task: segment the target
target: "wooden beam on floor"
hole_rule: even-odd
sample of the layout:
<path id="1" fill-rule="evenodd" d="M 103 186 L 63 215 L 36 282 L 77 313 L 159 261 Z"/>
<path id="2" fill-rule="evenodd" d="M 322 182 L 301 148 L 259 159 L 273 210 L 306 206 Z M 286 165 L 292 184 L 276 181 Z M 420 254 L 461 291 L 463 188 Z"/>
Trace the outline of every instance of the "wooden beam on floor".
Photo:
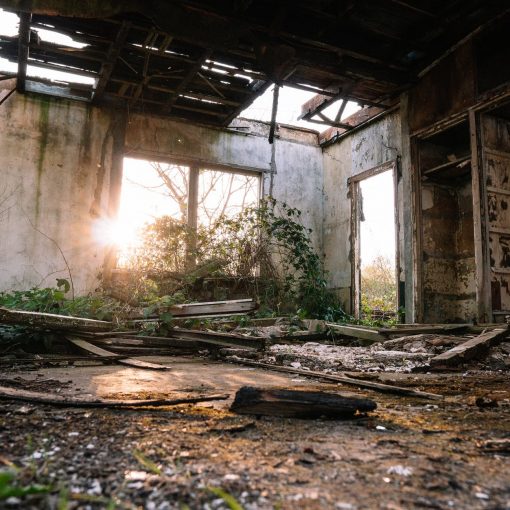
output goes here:
<path id="1" fill-rule="evenodd" d="M 484 354 L 493 346 L 507 336 L 509 332 L 506 324 L 471 339 L 431 359 L 430 364 L 432 367 L 436 367 L 457 365 L 469 360 L 476 358 Z"/>
<path id="2" fill-rule="evenodd" d="M 112 408 L 149 407 L 156 407 L 178 405 L 229 399 L 229 395 L 223 394 L 219 394 L 171 399 L 138 400 L 112 399 L 103 399 L 99 398 L 93 399 L 71 396 L 67 397 L 62 395 L 42 393 L 0 386 L 0 400 L 14 400 L 37 404 L 43 404 L 64 407 Z"/>
<path id="3" fill-rule="evenodd" d="M 237 357 L 226 358 L 227 362 L 282 372 L 301 375 L 302 376 L 342 383 L 348 385 L 371 389 L 375 391 L 404 396 L 423 398 L 433 400 L 443 400 L 444 396 L 442 395 L 386 384 L 327 373 L 323 372 L 300 369 L 267 363 L 259 362 Z"/>

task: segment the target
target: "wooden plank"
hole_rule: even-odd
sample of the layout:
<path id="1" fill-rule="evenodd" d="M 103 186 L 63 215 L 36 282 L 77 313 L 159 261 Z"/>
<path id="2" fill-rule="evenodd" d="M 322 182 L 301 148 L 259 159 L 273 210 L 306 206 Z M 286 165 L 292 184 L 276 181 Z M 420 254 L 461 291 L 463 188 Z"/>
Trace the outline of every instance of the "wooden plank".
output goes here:
<path id="1" fill-rule="evenodd" d="M 374 382 L 321 372 L 294 368 L 249 360 L 242 358 L 234 357 L 226 359 L 228 362 L 267 369 L 275 371 L 296 374 L 308 377 L 342 383 L 348 385 L 371 389 L 380 392 L 413 397 L 423 398 L 433 400 L 441 400 L 444 398 L 442 395 L 420 391 L 402 387 Z"/>
<path id="2" fill-rule="evenodd" d="M 377 404 L 373 401 L 368 399 L 348 397 L 339 394 L 322 392 L 279 389 L 244 386 L 238 390 L 230 410 L 239 414 L 281 416 L 299 418 L 317 418 L 323 416 L 335 418 L 352 418 L 358 411 L 363 413 L 376 410 Z"/>
<path id="3" fill-rule="evenodd" d="M 115 354 L 90 343 L 85 340 L 71 336 L 66 336 L 67 340 L 77 347 L 96 356 L 107 357 L 114 355 Z M 117 363 L 142 369 L 163 370 L 168 370 L 171 368 L 159 364 L 151 363 L 133 358 L 127 358 L 123 359 L 119 359 Z"/>
<path id="4" fill-rule="evenodd" d="M 377 329 L 378 333 L 388 336 L 404 336 L 416 334 L 437 333 L 456 331 L 466 329 L 472 326 L 472 324 L 444 324 L 442 325 L 422 325 L 416 326 L 410 325 L 406 325 L 406 327 L 384 328 Z"/>
<path id="5" fill-rule="evenodd" d="M 251 299 L 243 299 L 241 300 L 232 300 L 212 302 L 202 302 L 185 304 L 173 305 L 164 311 L 167 311 L 176 317 L 182 317 L 190 315 L 194 315 L 198 316 L 203 315 L 207 315 L 231 313 L 248 312 L 256 310 L 256 303 Z"/>
<path id="6" fill-rule="evenodd" d="M 508 335 L 508 325 L 503 325 L 500 327 L 496 328 L 491 331 L 484 333 L 461 344 L 435 357 L 430 360 L 430 365 L 435 367 L 442 366 L 458 365 L 466 361 L 477 357 L 486 352 L 492 346 Z"/>
<path id="7" fill-rule="evenodd" d="M 0 399 L 5 400 L 12 400 L 66 407 L 116 408 L 135 407 L 157 407 L 204 402 L 229 399 L 229 395 L 223 394 L 217 394 L 204 396 L 170 399 L 138 400 L 89 399 L 78 397 L 67 397 L 62 395 L 42 393 L 0 386 Z"/>
<path id="8" fill-rule="evenodd" d="M 346 336 L 368 340 L 374 342 L 382 342 L 388 339 L 387 337 L 379 333 L 376 329 L 372 329 L 360 327 L 349 325 L 343 325 L 327 322 L 326 321 L 326 326 L 338 333 Z"/>
<path id="9" fill-rule="evenodd" d="M 77 330 L 88 331 L 92 332 L 99 331 L 107 331 L 113 329 L 114 324 L 110 322 L 56 314 L 15 310 L 11 310 L 0 306 L 0 323 L 22 325 L 36 329 L 47 329 L 60 331 Z"/>

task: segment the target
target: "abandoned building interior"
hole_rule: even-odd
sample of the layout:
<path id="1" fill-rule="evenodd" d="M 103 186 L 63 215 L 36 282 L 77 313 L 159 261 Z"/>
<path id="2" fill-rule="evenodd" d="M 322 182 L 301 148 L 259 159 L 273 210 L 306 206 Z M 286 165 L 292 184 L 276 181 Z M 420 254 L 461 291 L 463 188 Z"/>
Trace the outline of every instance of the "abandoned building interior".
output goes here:
<path id="1" fill-rule="evenodd" d="M 0 508 L 289 509 L 510 509 L 510 59 L 510 5 L 502 0 L 278 0 L 128 0 L 124 1 L 0 0 L 0 496 Z M 290 106 L 298 119 L 279 121 L 290 89 L 308 98 Z M 256 104 L 264 104 L 264 119 L 252 114 Z"/>

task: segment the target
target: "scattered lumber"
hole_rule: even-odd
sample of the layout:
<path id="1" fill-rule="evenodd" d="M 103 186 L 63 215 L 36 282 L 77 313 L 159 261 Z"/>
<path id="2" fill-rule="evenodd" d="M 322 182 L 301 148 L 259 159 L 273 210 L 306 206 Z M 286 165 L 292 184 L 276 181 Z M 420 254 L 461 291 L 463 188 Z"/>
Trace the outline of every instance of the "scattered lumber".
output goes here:
<path id="1" fill-rule="evenodd" d="M 80 349 L 100 357 L 109 357 L 114 356 L 114 353 L 94 345 L 87 341 L 73 336 L 66 336 L 67 340 Z M 133 358 L 123 358 L 116 361 L 120 364 L 126 365 L 142 369 L 163 370 L 168 370 L 169 367 L 158 364 L 148 362 Z"/>
<path id="2" fill-rule="evenodd" d="M 0 399 L 5 400 L 15 400 L 38 404 L 47 404 L 55 406 L 74 407 L 106 407 L 123 408 L 128 407 L 169 406 L 183 404 L 188 404 L 228 399 L 230 395 L 222 394 L 218 394 L 203 396 L 172 399 L 136 400 L 91 399 L 61 396 L 63 395 L 42 393 L 0 386 Z"/>
<path id="3" fill-rule="evenodd" d="M 249 360 L 243 358 L 232 357 L 225 359 L 227 361 L 244 365 L 258 367 L 281 372 L 291 373 L 313 378 L 327 380 L 342 383 L 348 385 L 371 389 L 376 391 L 398 395 L 422 398 L 433 400 L 441 400 L 444 398 L 442 395 L 391 385 L 381 383 L 321 372 L 301 369 Z"/>
<path id="4" fill-rule="evenodd" d="M 239 414 L 262 415 L 272 415 L 299 418 L 317 418 L 322 416 L 334 418 L 351 418 L 357 414 L 375 410 L 378 406 L 373 400 L 349 397 L 333 393 L 279 389 L 272 389 L 244 386 L 238 390 L 230 410 Z"/>
<path id="5" fill-rule="evenodd" d="M 470 328 L 471 324 L 446 324 L 428 325 L 424 324 L 408 325 L 399 325 L 389 328 L 377 328 L 354 325 L 348 325 L 326 322 L 326 326 L 338 333 L 342 335 L 358 338 L 374 342 L 381 342 L 386 340 L 391 337 L 412 335 L 416 334 L 437 333 L 444 333 L 463 330 Z"/>
<path id="6" fill-rule="evenodd" d="M 500 340 L 508 335 L 508 325 L 503 325 L 490 331 L 481 334 L 436 356 L 430 360 L 430 366 L 435 367 L 448 366 L 461 364 L 465 361 L 478 357 L 487 352 L 489 348 L 497 344 Z"/>
<path id="7" fill-rule="evenodd" d="M 184 328 L 175 328 L 169 332 L 170 338 L 191 341 L 196 341 L 204 344 L 215 345 L 223 347 L 239 347 L 249 349 L 263 350 L 265 346 L 265 338 L 259 337 L 255 337 L 230 333 L 207 331 L 186 329 Z"/>
<path id="8" fill-rule="evenodd" d="M 84 318 L 47 313 L 12 310 L 6 308 L 0 307 L 0 323 L 21 325 L 36 329 L 47 329 L 61 331 L 77 330 L 94 332 L 107 331 L 113 329 L 114 325 L 110 322 Z"/>

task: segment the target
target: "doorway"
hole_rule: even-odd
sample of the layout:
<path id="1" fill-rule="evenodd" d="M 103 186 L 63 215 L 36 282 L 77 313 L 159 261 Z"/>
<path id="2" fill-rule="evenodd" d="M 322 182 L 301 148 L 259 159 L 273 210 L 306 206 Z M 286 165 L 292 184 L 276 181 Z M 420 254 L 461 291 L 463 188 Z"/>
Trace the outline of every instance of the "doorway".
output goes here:
<path id="1" fill-rule="evenodd" d="M 398 218 L 396 192 L 396 161 L 391 161 L 350 178 L 352 213 L 352 251 L 353 309 L 355 317 L 373 320 L 387 320 L 395 318 L 397 312 L 398 294 L 397 276 L 398 272 L 398 257 L 397 228 Z"/>

